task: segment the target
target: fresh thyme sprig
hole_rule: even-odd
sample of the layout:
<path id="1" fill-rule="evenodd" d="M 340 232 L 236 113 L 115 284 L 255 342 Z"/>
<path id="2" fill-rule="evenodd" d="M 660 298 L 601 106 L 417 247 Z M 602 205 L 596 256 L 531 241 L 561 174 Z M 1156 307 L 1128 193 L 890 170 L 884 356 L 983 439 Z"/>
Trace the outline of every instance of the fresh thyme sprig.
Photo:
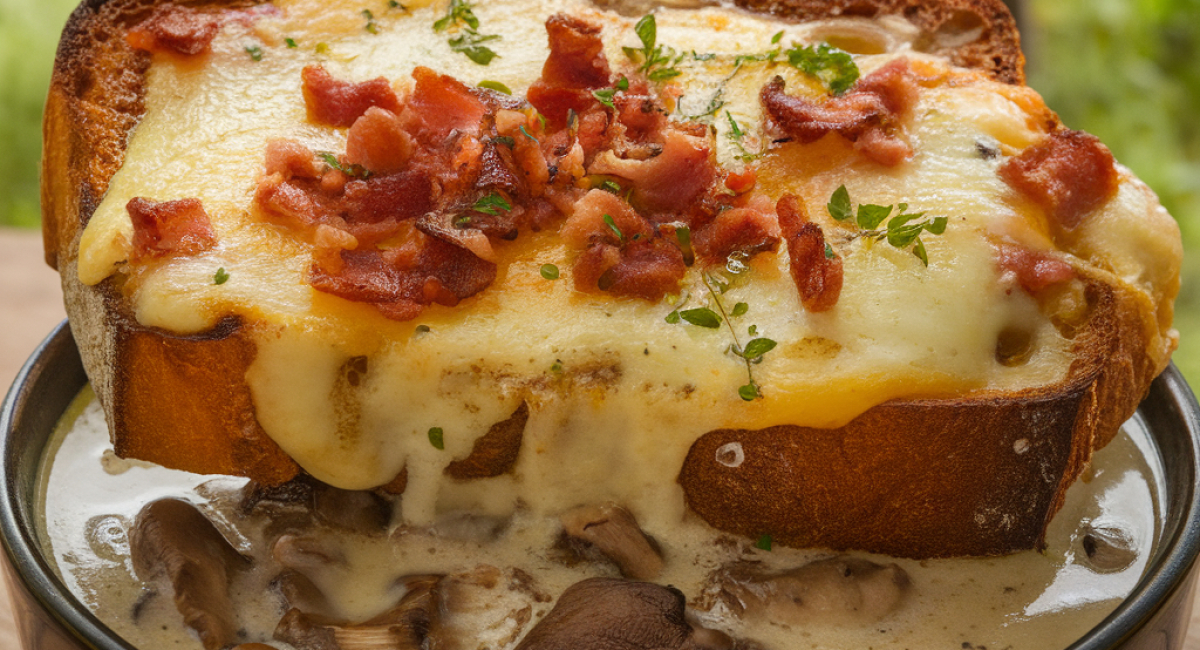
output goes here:
<path id="1" fill-rule="evenodd" d="M 728 330 L 733 341 L 728 350 L 743 361 L 746 367 L 748 382 L 738 388 L 738 394 L 744 401 L 752 401 L 763 397 L 762 391 L 753 374 L 753 365 L 761 362 L 764 355 L 778 346 L 776 341 L 763 337 L 752 338 L 743 346 L 731 320 L 745 315 L 749 310 L 749 304 L 742 302 L 737 302 L 731 310 L 726 309 L 722 296 L 729 288 L 730 284 L 709 273 L 702 273 L 701 278 L 717 311 L 704 307 L 683 310 L 677 309 L 667 314 L 666 322 L 674 324 L 682 321 L 693 325 L 710 329 L 719 329 L 723 323 Z M 746 267 L 741 260 L 731 258 L 725 269 L 736 275 L 745 271 Z M 752 337 L 757 335 L 757 326 L 751 326 L 748 331 Z"/>
<path id="2" fill-rule="evenodd" d="M 945 232 L 948 220 L 945 216 L 921 220 L 925 213 L 908 213 L 908 203 L 892 205 L 859 204 L 857 210 L 853 209 L 847 188 L 843 184 L 833 193 L 827 207 L 830 216 L 840 222 L 853 221 L 861 230 L 855 237 L 867 237 L 876 241 L 886 240 L 889 244 L 899 249 L 904 249 L 911 245 L 913 254 L 928 266 L 928 256 L 923 242 L 920 237 L 923 232 L 939 235 Z M 878 227 L 886 222 L 883 228 Z M 831 255 L 828 249 L 826 255 Z"/>
<path id="3" fill-rule="evenodd" d="M 646 14 L 635 24 L 634 31 L 642 45 L 641 49 L 626 46 L 622 48 L 627 58 L 639 65 L 638 71 L 645 73 L 650 81 L 659 82 L 668 80 L 682 74 L 676 65 L 685 55 L 678 55 L 672 47 L 657 45 L 657 29 L 655 16 L 651 14 Z"/>
<path id="4" fill-rule="evenodd" d="M 359 164 L 344 164 L 339 161 L 335 154 L 328 152 L 319 152 L 317 155 L 328 165 L 332 168 L 341 172 L 352 178 L 369 179 L 374 173 Z"/>

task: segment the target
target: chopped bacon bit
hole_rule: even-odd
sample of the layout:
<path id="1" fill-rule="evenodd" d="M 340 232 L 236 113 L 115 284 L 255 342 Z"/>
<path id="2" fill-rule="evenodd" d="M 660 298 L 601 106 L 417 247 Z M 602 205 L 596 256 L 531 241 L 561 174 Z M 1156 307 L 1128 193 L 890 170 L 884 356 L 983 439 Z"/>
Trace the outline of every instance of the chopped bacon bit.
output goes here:
<path id="1" fill-rule="evenodd" d="M 398 114 L 400 108 L 400 101 L 387 80 L 381 77 L 358 83 L 342 81 L 334 78 L 321 66 L 311 65 L 302 69 L 302 87 L 310 119 L 316 122 L 338 127 L 349 127 L 371 107 L 376 106 Z"/>
<path id="2" fill-rule="evenodd" d="M 271 140 L 267 145 L 265 165 L 267 175 L 280 174 L 285 181 L 297 177 L 307 179 L 315 179 L 320 177 L 320 171 L 313 152 L 306 146 L 296 141 L 284 139 Z"/>
<path id="3" fill-rule="evenodd" d="M 550 53 L 544 65 L 541 77 L 532 84 L 527 93 L 527 100 L 547 117 L 556 128 L 564 126 L 570 109 L 580 114 L 599 103 L 590 91 L 610 85 L 611 72 L 603 50 L 603 43 L 600 37 L 601 28 L 579 18 L 564 14 L 555 14 L 546 21 Z"/>
<path id="4" fill-rule="evenodd" d="M 811 312 L 824 312 L 835 306 L 840 296 L 843 280 L 843 262 L 839 256 L 827 257 L 825 239 L 820 226 L 809 221 L 804 204 L 793 195 L 786 194 L 777 202 L 776 209 L 788 248 L 790 271 L 804 307 Z"/>
<path id="5" fill-rule="evenodd" d="M 589 168 L 588 173 L 617 176 L 630 180 L 635 188 L 634 197 L 637 202 L 653 212 L 675 212 L 688 205 L 709 188 L 716 178 L 716 168 L 711 158 L 710 145 L 707 139 L 692 136 L 676 129 L 668 129 L 666 133 L 661 154 L 645 160 L 621 159 L 609 151 L 600 154 Z"/>
<path id="6" fill-rule="evenodd" d="M 582 249 L 596 242 L 602 242 L 610 245 L 619 246 L 625 241 L 635 238 L 650 238 L 654 234 L 651 225 L 642 217 L 625 201 L 612 193 L 598 189 L 592 189 L 574 204 L 573 212 L 564 223 L 559 232 L 561 238 L 573 248 Z M 612 227 L 605 220 L 606 216 L 613 220 Z M 619 238 L 613 227 L 620 232 Z"/>
<path id="7" fill-rule="evenodd" d="M 314 236 L 314 261 L 316 266 L 329 274 L 335 275 L 341 273 L 344 267 L 344 263 L 340 253 L 344 250 L 353 250 L 357 248 L 358 242 L 354 236 L 344 230 L 323 224 L 317 226 Z"/>
<path id="8" fill-rule="evenodd" d="M 126 208 L 133 224 L 133 235 L 131 261 L 137 261 L 157 257 L 181 255 L 194 255 L 209 249 L 215 245 L 216 237 L 209 218 L 199 199 L 189 198 L 159 202 L 139 197 L 135 197 L 128 202 Z"/>
<path id="9" fill-rule="evenodd" d="M 353 123 L 347 134 L 345 162 L 352 165 L 358 165 L 375 174 L 388 174 L 402 170 L 407 166 L 416 146 L 414 139 L 404 128 L 402 121 L 394 112 L 371 105 L 364 114 Z"/>
<path id="10" fill-rule="evenodd" d="M 477 96 L 464 84 L 451 76 L 439 74 L 426 67 L 416 67 L 411 74 L 416 83 L 408 101 L 421 120 L 426 141 L 435 144 L 445 139 L 453 130 L 468 133 L 477 133 L 482 119 L 487 113 L 487 109 Z"/>
<path id="11" fill-rule="evenodd" d="M 1043 208 L 1054 222 L 1068 230 L 1076 228 L 1085 216 L 1111 199 L 1118 191 L 1119 177 L 1112 154 L 1096 137 L 1082 131 L 1060 130 L 1052 133 L 1042 141 L 1025 149 L 1021 154 L 1006 161 L 999 169 L 999 175 L 1005 182 Z"/>
<path id="12" fill-rule="evenodd" d="M 317 225 L 327 211 L 325 203 L 320 196 L 312 193 L 293 183 L 286 181 L 282 174 L 276 173 L 260 179 L 255 195 L 255 202 L 273 221 L 302 231 Z"/>
<path id="13" fill-rule="evenodd" d="M 195 55 L 208 51 L 221 26 L 216 16 L 185 7 L 172 4 L 166 4 L 159 7 L 146 19 L 127 32 L 126 41 L 132 48 L 155 53 L 171 52 L 186 55 Z"/>
<path id="14" fill-rule="evenodd" d="M 661 300 L 664 295 L 678 291 L 680 283 L 686 273 L 686 267 L 681 250 L 661 237 L 631 241 L 620 253 L 620 261 L 601 275 L 597 281 L 598 288 L 613 295 L 635 297 L 654 302 Z"/>
<path id="15" fill-rule="evenodd" d="M 389 220 L 400 221 L 420 216 L 434 209 L 433 186 L 430 178 L 420 170 L 408 170 L 384 176 L 374 176 L 365 180 L 353 180 L 346 183 L 344 198 L 346 218 L 349 225 L 377 223 Z"/>
<path id="16" fill-rule="evenodd" d="M 780 226 L 772 208 L 770 200 L 765 197 L 756 197 L 743 207 L 736 207 L 720 212 L 713 221 L 698 231 L 693 239 L 696 252 L 708 260 L 722 261 L 734 253 L 754 253 L 777 250 L 781 236 Z"/>
<path id="17" fill-rule="evenodd" d="M 856 148 L 869 158 L 883 165 L 896 166 L 912 155 L 911 147 L 896 133 L 901 118 L 917 101 L 919 90 L 906 60 L 900 59 L 888 64 L 859 81 L 853 90 L 844 95 L 816 103 L 786 94 L 784 80 L 777 76 L 760 91 L 760 100 L 775 125 L 788 135 L 803 143 L 811 143 L 830 133 L 837 133 L 856 144 Z"/>
<path id="18" fill-rule="evenodd" d="M 1034 295 L 1051 286 L 1074 279 L 1075 271 L 1068 262 L 1047 252 L 1035 251 L 1016 245 L 1003 244 L 998 247 L 998 264 L 1003 271 L 1013 273 L 1019 285 L 1030 295 Z"/>
<path id="19" fill-rule="evenodd" d="M 751 167 L 747 167 L 739 172 L 730 172 L 726 177 L 724 183 L 725 187 L 736 194 L 743 194 L 749 191 L 756 185 L 757 179 L 757 172 L 755 168 Z"/>

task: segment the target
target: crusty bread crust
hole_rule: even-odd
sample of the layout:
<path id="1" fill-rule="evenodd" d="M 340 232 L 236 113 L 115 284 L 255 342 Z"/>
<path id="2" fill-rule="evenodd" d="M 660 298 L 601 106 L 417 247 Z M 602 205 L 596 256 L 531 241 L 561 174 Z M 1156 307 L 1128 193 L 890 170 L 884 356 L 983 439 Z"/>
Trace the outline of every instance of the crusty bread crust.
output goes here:
<path id="1" fill-rule="evenodd" d="M 678 477 L 692 509 L 717 528 L 750 536 L 769 534 L 783 544 L 869 550 L 911 557 L 998 554 L 1041 546 L 1046 525 L 1061 505 L 1066 489 L 1132 413 L 1166 360 L 1146 352 L 1158 330 L 1147 310 L 1109 278 L 1088 277 L 1088 317 L 1075 342 L 1075 360 L 1064 383 L 1015 393 L 985 393 L 956 399 L 895 401 L 875 407 L 841 429 L 819 430 L 785 425 L 759 431 L 725 430 L 710 432 L 695 443 Z M 245 475 L 265 484 L 277 484 L 292 478 L 299 469 L 259 428 L 244 375 L 255 355 L 243 323 L 231 319 L 201 336 L 181 337 L 139 325 L 129 313 L 113 277 L 92 288 L 77 281 L 76 266 L 80 234 L 122 161 L 126 137 L 141 118 L 143 83 L 148 57 L 129 48 L 122 34 L 154 5 L 153 0 L 89 0 L 72 14 L 59 49 L 46 111 L 42 193 L 47 261 L 61 271 L 68 312 L 91 380 L 108 418 L 119 454 L 196 472 Z M 795 21 L 842 15 L 903 17 L 921 29 L 921 48 L 1010 84 L 1023 84 L 1023 59 L 1013 18 L 999 0 L 834 0 L 741 0 L 742 7 Z M 720 462 L 718 450 L 732 441 L 741 444 L 746 461 L 734 469 Z M 863 483 L 886 486 L 887 500 L 863 500 Z M 497 449 L 490 457 L 515 459 L 515 449 Z M 521 444 L 518 431 L 499 446 Z M 494 475 L 488 468 L 472 467 L 471 475 Z"/>

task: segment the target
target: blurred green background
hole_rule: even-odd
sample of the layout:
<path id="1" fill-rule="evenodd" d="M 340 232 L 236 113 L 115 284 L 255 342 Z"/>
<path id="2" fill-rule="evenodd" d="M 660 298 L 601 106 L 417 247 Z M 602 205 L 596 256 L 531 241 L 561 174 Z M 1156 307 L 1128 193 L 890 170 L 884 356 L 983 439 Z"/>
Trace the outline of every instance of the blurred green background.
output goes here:
<path id="1" fill-rule="evenodd" d="M 1157 191 L 1166 206 L 1180 223 L 1189 256 L 1185 258 L 1183 289 L 1178 302 L 1177 323 L 1183 338 L 1175 359 L 1186 375 L 1200 382 L 1200 259 L 1189 253 L 1200 248 L 1200 0 L 1016 0 L 1022 27 L 1030 85 L 1039 90 L 1068 126 L 1094 133 L 1109 145 L 1117 157 Z M 77 0 L 0 0 L 0 226 L 38 227 L 37 165 L 40 153 L 40 114 L 58 32 Z"/>

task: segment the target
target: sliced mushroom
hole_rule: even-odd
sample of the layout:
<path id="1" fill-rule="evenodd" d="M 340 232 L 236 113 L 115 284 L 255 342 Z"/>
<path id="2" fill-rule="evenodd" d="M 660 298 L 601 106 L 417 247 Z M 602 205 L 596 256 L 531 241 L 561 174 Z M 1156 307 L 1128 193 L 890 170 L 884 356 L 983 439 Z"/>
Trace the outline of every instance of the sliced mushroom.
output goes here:
<path id="1" fill-rule="evenodd" d="M 469 572 L 445 576 L 433 589 L 438 611 L 430 635 L 432 647 L 442 650 L 473 650 L 480 647 L 495 648 L 508 648 L 525 632 L 533 618 L 535 607 L 544 608 L 549 597 L 539 593 L 529 574 L 513 569 L 502 570 L 488 565 L 482 565 Z"/>
<path id="2" fill-rule="evenodd" d="M 1110 526 L 1095 526 L 1090 523 L 1085 526 L 1085 531 L 1081 538 L 1081 542 L 1085 557 L 1084 564 L 1100 573 L 1112 573 L 1122 571 L 1134 563 L 1138 557 L 1135 543 L 1127 532 L 1119 528 Z"/>
<path id="3" fill-rule="evenodd" d="M 325 614 L 331 611 L 329 602 L 324 593 L 305 575 L 295 570 L 287 570 L 274 578 L 269 586 L 278 593 L 286 604 L 288 609 L 298 609 L 304 612 L 319 614 Z"/>
<path id="4" fill-rule="evenodd" d="M 345 490 L 319 483 L 312 492 L 312 507 L 317 520 L 329 526 L 343 530 L 368 535 L 383 534 L 391 522 L 393 503 L 373 492 Z"/>
<path id="5" fill-rule="evenodd" d="M 692 627 L 685 617 L 685 598 L 679 590 L 650 583 L 606 578 L 590 578 L 571 586 L 560 596 L 556 605 L 523 639 L 515 650 L 732 650 L 736 646 L 729 637 L 718 631 Z"/>
<path id="6" fill-rule="evenodd" d="M 286 568 L 304 573 L 325 568 L 333 565 L 340 566 L 346 565 L 347 561 L 343 555 L 335 549 L 331 549 L 316 537 L 301 535 L 286 534 L 279 537 L 272 547 L 272 555 L 279 564 Z"/>
<path id="7" fill-rule="evenodd" d="M 560 518 L 567 536 L 592 544 L 605 556 L 617 564 L 623 576 L 638 580 L 652 580 L 660 574 L 663 567 L 663 559 L 655 543 L 640 529 L 634 516 L 627 509 L 612 503 L 602 505 L 582 506 L 563 513 Z"/>
<path id="8" fill-rule="evenodd" d="M 419 650 L 424 647 L 435 611 L 432 589 L 441 576 L 425 576 L 413 576 L 405 580 L 406 592 L 396 606 L 381 615 L 360 623 L 351 623 L 316 614 L 307 613 L 295 608 L 288 610 L 274 631 L 274 639 L 304 650 Z"/>
<path id="9" fill-rule="evenodd" d="M 488 432 L 476 440 L 470 454 L 465 458 L 453 460 L 445 469 L 444 474 L 461 480 L 496 477 L 510 471 L 518 458 L 525 428 L 529 415 L 529 408 L 523 401 L 516 411 L 508 418 L 493 425 Z"/>
<path id="10" fill-rule="evenodd" d="M 130 537 L 131 560 L 138 577 L 144 581 L 166 583 L 173 594 L 175 604 L 187 625 L 196 631 L 206 650 L 215 650 L 234 643 L 237 639 L 236 616 L 228 589 L 233 573 L 249 564 L 196 507 L 184 500 L 168 498 L 149 503 L 138 513 Z"/>
<path id="11" fill-rule="evenodd" d="M 905 571 L 894 563 L 883 565 L 857 558 L 842 556 L 817 561 L 781 573 L 766 573 L 759 565 L 742 562 L 723 569 L 716 575 L 722 601 L 736 614 L 750 618 L 761 618 L 785 624 L 825 623 L 839 625 L 863 625 L 878 621 L 901 605 L 912 586 Z"/>

